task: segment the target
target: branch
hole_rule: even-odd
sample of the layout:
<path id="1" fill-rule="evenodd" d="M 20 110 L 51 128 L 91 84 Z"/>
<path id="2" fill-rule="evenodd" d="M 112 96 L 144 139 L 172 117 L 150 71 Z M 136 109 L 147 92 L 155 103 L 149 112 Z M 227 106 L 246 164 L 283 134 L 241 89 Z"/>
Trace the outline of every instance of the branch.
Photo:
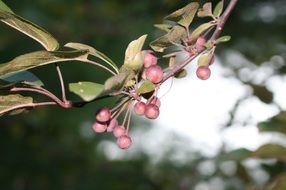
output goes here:
<path id="1" fill-rule="evenodd" d="M 216 26 L 216 28 L 211 38 L 210 37 L 210 41 L 215 41 L 220 35 L 225 24 L 231 13 L 236 5 L 238 1 L 239 0 L 231 0 L 224 12 L 217 20 L 218 20 L 218 22 Z M 193 60 L 199 55 L 206 50 L 206 48 L 202 48 L 193 55 L 182 62 L 176 65 L 171 72 L 170 72 L 163 77 L 162 83 L 172 77 L 181 70 Z"/>
<path id="2" fill-rule="evenodd" d="M 19 105 L 12 107 L 7 108 L 9 109 L 5 109 L 0 111 L 0 115 L 1 115 L 14 110 L 26 108 L 33 107 L 31 108 L 41 106 L 57 105 L 57 103 L 55 102 L 42 102 L 40 103 L 30 103 Z"/>

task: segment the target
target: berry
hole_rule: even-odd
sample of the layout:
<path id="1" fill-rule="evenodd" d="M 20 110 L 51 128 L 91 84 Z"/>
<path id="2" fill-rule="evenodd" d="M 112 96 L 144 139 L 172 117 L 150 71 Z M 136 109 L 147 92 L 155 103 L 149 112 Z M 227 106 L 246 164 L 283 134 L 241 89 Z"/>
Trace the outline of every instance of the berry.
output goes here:
<path id="1" fill-rule="evenodd" d="M 195 44 L 195 48 L 199 51 L 202 50 L 203 46 L 206 42 L 206 39 L 203 37 L 199 37 L 196 42 Z"/>
<path id="2" fill-rule="evenodd" d="M 105 124 L 100 123 L 96 122 L 95 122 L 92 127 L 94 131 L 98 133 L 102 133 L 106 131 L 107 127 L 107 125 Z"/>
<path id="3" fill-rule="evenodd" d="M 126 134 L 126 129 L 122 126 L 121 125 L 119 126 L 115 128 L 114 127 L 113 133 L 116 138 L 117 138 Z"/>
<path id="4" fill-rule="evenodd" d="M 147 105 L 143 102 L 137 102 L 134 106 L 134 111 L 137 115 L 142 116 L 140 115 L 144 115 L 145 110 L 146 106 Z"/>
<path id="5" fill-rule="evenodd" d="M 161 102 L 159 98 L 157 97 L 153 97 L 150 103 L 150 104 L 154 104 L 158 107 L 162 106 L 161 105 Z"/>
<path id="6" fill-rule="evenodd" d="M 127 135 L 122 135 L 124 136 L 120 136 L 117 140 L 117 144 L 119 147 L 119 148 L 123 149 L 127 149 L 131 146 L 132 142 L 131 138 Z"/>
<path id="7" fill-rule="evenodd" d="M 116 120 L 115 118 L 111 120 L 107 128 L 107 132 L 112 132 L 114 129 L 115 128 L 119 125 L 118 124 L 117 118 Z"/>
<path id="8" fill-rule="evenodd" d="M 197 68 L 196 74 L 198 78 L 202 80 L 206 80 L 210 77 L 211 73 L 211 71 L 208 66 L 201 66 Z"/>
<path id="9" fill-rule="evenodd" d="M 159 107 L 154 104 L 148 104 L 146 107 L 145 112 L 145 116 L 150 119 L 156 119 L 159 115 L 160 114 Z"/>
<path id="10" fill-rule="evenodd" d="M 149 66 L 151 67 L 147 68 L 146 73 L 146 78 L 151 81 L 151 82 L 156 84 L 157 83 L 161 82 L 163 78 L 163 71 L 160 66 L 156 65 L 152 65 L 154 66 Z"/>
<path id="11" fill-rule="evenodd" d="M 157 63 L 157 58 L 154 54 L 154 52 L 150 50 L 145 50 L 147 51 L 143 51 L 143 56 L 144 54 L 143 61 L 144 67 L 147 68 L 153 65 L 156 65 Z"/>
<path id="12" fill-rule="evenodd" d="M 99 123 L 100 122 L 104 123 L 110 120 L 111 114 L 109 109 L 107 108 L 101 108 L 101 109 L 97 111 L 96 115 L 96 119 Z"/>

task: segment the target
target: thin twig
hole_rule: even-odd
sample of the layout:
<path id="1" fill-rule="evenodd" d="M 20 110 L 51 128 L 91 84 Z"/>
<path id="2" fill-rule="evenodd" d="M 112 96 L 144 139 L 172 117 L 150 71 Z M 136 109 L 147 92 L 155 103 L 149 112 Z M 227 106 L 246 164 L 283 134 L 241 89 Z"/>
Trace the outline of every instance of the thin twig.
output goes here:
<path id="1" fill-rule="evenodd" d="M 8 112 L 19 109 L 34 107 L 42 106 L 57 105 L 57 103 L 55 102 L 42 102 L 40 103 L 29 103 L 15 106 L 11 107 L 10 107 L 7 109 L 2 110 L 0 111 L 0 115 L 1 115 Z"/>
<path id="2" fill-rule="evenodd" d="M 58 64 L 55 64 L 58 76 L 60 81 L 62 96 L 63 102 L 68 102 L 66 97 L 66 93 L 65 86 L 63 78 L 62 73 Z"/>
<path id="3" fill-rule="evenodd" d="M 114 76 L 118 74 L 118 73 L 113 72 L 113 71 L 105 66 L 93 61 L 85 59 L 83 60 L 84 59 L 79 59 L 79 61 L 85 62 L 99 67 L 109 72 L 113 75 L 114 75 Z"/>

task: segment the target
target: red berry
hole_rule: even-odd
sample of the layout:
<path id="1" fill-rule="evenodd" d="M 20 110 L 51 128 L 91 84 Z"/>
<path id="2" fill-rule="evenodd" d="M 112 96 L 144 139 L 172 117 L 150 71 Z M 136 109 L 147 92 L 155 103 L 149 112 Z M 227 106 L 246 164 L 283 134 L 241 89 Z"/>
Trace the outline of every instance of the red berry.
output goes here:
<path id="1" fill-rule="evenodd" d="M 206 80 L 210 77 L 211 73 L 211 71 L 208 66 L 201 66 L 197 68 L 196 74 L 198 78 L 202 80 Z"/>
<path id="2" fill-rule="evenodd" d="M 145 112 L 145 116 L 150 119 L 156 119 L 159 115 L 160 114 L 159 107 L 154 104 L 148 104 L 146 107 Z"/>
<path id="3" fill-rule="evenodd" d="M 112 132 L 114 129 L 115 128 L 119 125 L 118 124 L 117 118 L 116 120 L 115 118 L 111 120 L 107 128 L 107 132 Z"/>
<path id="4" fill-rule="evenodd" d="M 150 66 L 148 69 L 147 67 L 146 74 L 147 79 L 151 81 L 151 82 L 156 84 L 157 83 L 161 82 L 163 78 L 163 71 L 160 66 L 156 65 L 152 65 L 154 66 Z"/>
<path id="5" fill-rule="evenodd" d="M 97 122 L 95 122 L 92 127 L 94 131 L 98 133 L 102 133 L 106 131 L 107 127 L 107 125 L 106 124 L 102 124 Z"/>
<path id="6" fill-rule="evenodd" d="M 119 126 L 115 128 L 114 127 L 113 133 L 116 138 L 117 138 L 126 134 L 126 129 L 122 126 L 121 125 Z"/>
<path id="7" fill-rule="evenodd" d="M 203 37 L 199 37 L 196 42 L 195 44 L 195 48 L 200 51 L 201 49 L 202 51 L 203 46 L 206 42 L 206 39 Z"/>
<path id="8" fill-rule="evenodd" d="M 134 106 L 134 111 L 137 115 L 142 116 L 140 115 L 144 115 L 145 110 L 146 106 L 147 105 L 143 102 L 137 102 Z"/>
<path id="9" fill-rule="evenodd" d="M 101 109 L 97 111 L 96 117 L 97 121 L 105 123 L 106 122 L 110 120 L 111 114 L 109 109 L 107 108 L 101 108 Z"/>
<path id="10" fill-rule="evenodd" d="M 122 135 L 124 136 L 120 136 L 117 140 L 117 144 L 119 147 L 119 148 L 123 149 L 127 149 L 131 146 L 132 142 L 132 139 L 127 135 Z"/>
<path id="11" fill-rule="evenodd" d="M 153 97 L 150 103 L 150 104 L 154 104 L 158 107 L 162 106 L 161 105 L 161 102 L 159 98 L 157 97 Z"/>
<path id="12" fill-rule="evenodd" d="M 144 57 L 143 59 L 144 67 L 147 68 L 153 65 L 156 65 L 157 63 L 157 58 L 154 54 L 154 52 L 150 50 L 145 50 L 147 51 L 143 51 Z"/>

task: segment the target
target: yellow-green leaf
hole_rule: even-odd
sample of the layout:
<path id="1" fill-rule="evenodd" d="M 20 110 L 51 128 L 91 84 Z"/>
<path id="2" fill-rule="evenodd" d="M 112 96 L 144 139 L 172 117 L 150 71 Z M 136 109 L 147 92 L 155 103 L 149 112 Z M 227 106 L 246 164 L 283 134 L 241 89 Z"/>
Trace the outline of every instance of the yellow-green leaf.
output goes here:
<path id="1" fill-rule="evenodd" d="M 208 2 L 204 4 L 203 7 L 203 8 L 198 11 L 198 17 L 211 17 L 213 16 L 212 11 L 212 3 L 210 2 Z"/>
<path id="2" fill-rule="evenodd" d="M 219 2 L 215 7 L 213 14 L 215 17 L 219 17 L 221 14 L 223 10 L 224 2 L 224 0 L 223 0 Z"/>
<path id="3" fill-rule="evenodd" d="M 0 10 L 12 13 L 14 12 L 1 0 L 0 1 Z"/>
<path id="4" fill-rule="evenodd" d="M 86 59 L 88 54 L 87 55 L 87 51 L 80 51 L 76 50 L 78 51 L 67 51 L 63 52 L 57 51 L 53 52 L 47 51 L 38 51 L 22 55 L 15 58 L 9 62 L 0 65 L 0 75 L 22 71 L 49 64 L 59 62 L 61 62 L 73 60 L 79 60 Z"/>
<path id="5" fill-rule="evenodd" d="M 138 93 L 140 94 L 144 94 L 154 91 L 156 86 L 150 81 L 148 80 L 147 80 L 143 81 L 143 82 L 138 89 Z"/>
<path id="6" fill-rule="evenodd" d="M 28 104 L 33 103 L 33 98 L 31 97 L 25 97 L 21 95 L 17 94 L 13 94 L 13 95 L 0 96 L 0 116 L 8 113 L 11 115 L 18 114 L 24 111 L 25 110 L 23 107 L 23 106 Z"/>
<path id="7" fill-rule="evenodd" d="M 210 22 L 206 23 L 205 23 L 196 28 L 191 34 L 190 37 L 190 41 L 194 41 L 195 40 L 204 32 L 213 26 L 214 26 L 214 23 Z"/>
<path id="8" fill-rule="evenodd" d="M 58 49 L 59 45 L 56 39 L 49 33 L 40 27 L 27 20 L 11 12 L 7 12 L 4 10 L 0 9 L 0 20 L 6 24 L 12 27 L 28 36 L 37 41 L 47 50 L 52 51 Z"/>

